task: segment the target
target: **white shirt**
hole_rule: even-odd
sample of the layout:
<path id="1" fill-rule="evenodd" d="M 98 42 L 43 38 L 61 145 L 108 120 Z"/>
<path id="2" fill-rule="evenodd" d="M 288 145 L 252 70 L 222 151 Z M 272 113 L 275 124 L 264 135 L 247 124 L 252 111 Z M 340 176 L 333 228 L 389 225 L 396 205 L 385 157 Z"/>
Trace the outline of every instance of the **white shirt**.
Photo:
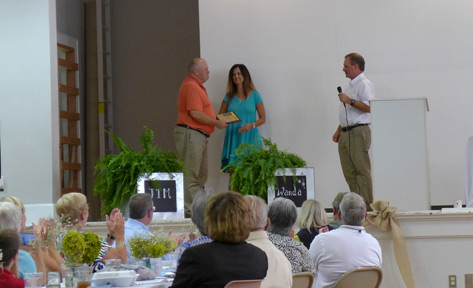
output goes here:
<path id="1" fill-rule="evenodd" d="M 369 101 L 374 99 L 375 95 L 374 87 L 368 79 L 364 75 L 364 73 L 362 73 L 350 81 L 347 87 L 345 87 L 344 93 L 348 95 L 351 98 L 357 101 L 360 101 L 369 106 Z M 367 112 L 364 112 L 355 108 L 349 104 L 343 105 L 343 103 L 340 103 L 339 112 L 339 122 L 342 127 L 351 126 L 358 124 L 371 124 L 371 114 Z M 348 126 L 347 123 L 347 117 L 348 119 Z M 346 105 L 346 111 L 344 110 Z"/>
<path id="2" fill-rule="evenodd" d="M 259 248 L 265 252 L 267 256 L 268 260 L 268 267 L 267 274 L 261 285 L 261 288 L 285 288 L 292 287 L 292 269 L 291 264 L 284 254 L 275 246 L 272 243 L 269 239 L 266 231 L 254 231 L 249 233 L 250 234 L 246 242 L 251 244 Z"/>
<path id="3" fill-rule="evenodd" d="M 381 267 L 382 263 L 382 254 L 380 246 L 377 240 L 365 231 L 363 227 L 357 226 L 342 225 L 340 228 L 324 233 L 319 234 L 313 241 L 310 246 L 309 253 L 315 265 L 316 273 L 313 288 L 333 287 L 340 277 L 347 271 L 360 266 L 374 266 Z"/>

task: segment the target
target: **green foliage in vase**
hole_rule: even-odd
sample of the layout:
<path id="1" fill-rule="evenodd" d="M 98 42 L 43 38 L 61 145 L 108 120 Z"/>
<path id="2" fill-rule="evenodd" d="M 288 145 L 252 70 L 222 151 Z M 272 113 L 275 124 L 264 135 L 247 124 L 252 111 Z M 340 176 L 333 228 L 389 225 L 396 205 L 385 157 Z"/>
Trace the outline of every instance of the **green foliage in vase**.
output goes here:
<path id="1" fill-rule="evenodd" d="M 172 252 L 176 248 L 176 244 L 166 236 L 160 232 L 155 232 L 152 234 L 137 233 L 129 240 L 130 251 L 133 256 L 137 259 L 141 259 L 147 257 L 155 258 L 159 258 L 168 253 Z"/>
<path id="2" fill-rule="evenodd" d="M 295 175 L 295 168 L 306 167 L 306 163 L 302 158 L 295 154 L 278 150 L 276 143 L 272 143 L 270 139 L 262 138 L 263 142 L 263 147 L 246 143 L 242 143 L 235 151 L 237 158 L 222 170 L 233 171 L 230 182 L 231 189 L 245 195 L 255 195 L 267 200 L 267 191 L 268 185 L 275 185 L 277 179 L 275 173 L 277 169 L 292 168 Z M 294 176 L 294 180 L 298 179 Z"/>
<path id="3" fill-rule="evenodd" d="M 90 265 L 94 263 L 95 259 L 98 257 L 101 247 L 101 243 L 98 235 L 94 233 L 90 232 L 78 232 L 74 230 L 69 230 L 65 235 L 62 240 L 61 246 L 61 252 L 64 254 L 66 263 L 78 265 L 79 264 L 86 264 Z"/>
<path id="4" fill-rule="evenodd" d="M 82 235 L 85 242 L 86 246 L 82 259 L 82 262 L 87 264 L 89 265 L 93 264 L 100 252 L 101 246 L 100 238 L 97 234 L 89 232 L 83 232 Z"/>
<path id="5" fill-rule="evenodd" d="M 110 133 L 114 142 L 120 150 L 120 154 L 111 154 L 99 159 L 95 167 L 95 171 L 97 175 L 94 185 L 94 195 L 100 194 L 103 204 L 102 213 L 109 214 L 115 208 L 121 208 L 126 204 L 131 196 L 137 193 L 137 182 L 140 177 L 156 172 L 166 172 L 171 173 L 184 171 L 184 165 L 173 152 L 164 152 L 157 146 L 153 146 L 154 134 L 152 130 L 145 126 L 145 132 L 141 135 L 140 140 L 143 150 L 142 152 L 134 151 L 130 146 L 126 145 L 122 139 L 116 135 Z"/>
<path id="6" fill-rule="evenodd" d="M 85 242 L 82 236 L 79 232 L 72 230 L 67 232 L 62 241 L 62 253 L 64 254 L 66 262 L 73 263 L 82 263 L 82 256 L 85 250 Z"/>

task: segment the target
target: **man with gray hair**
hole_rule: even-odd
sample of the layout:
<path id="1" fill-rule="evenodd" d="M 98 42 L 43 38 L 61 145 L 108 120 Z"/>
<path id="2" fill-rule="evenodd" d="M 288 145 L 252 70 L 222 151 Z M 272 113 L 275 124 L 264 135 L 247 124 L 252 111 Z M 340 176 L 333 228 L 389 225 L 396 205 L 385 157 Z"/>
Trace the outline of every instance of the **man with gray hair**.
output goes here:
<path id="1" fill-rule="evenodd" d="M 128 255 L 130 255 L 129 241 L 135 233 L 140 234 L 152 235 L 148 227 L 151 222 L 153 218 L 154 207 L 153 201 L 150 194 L 146 193 L 137 193 L 131 197 L 128 204 L 129 212 L 129 217 L 125 224 L 125 243 L 127 250 Z M 113 234 L 107 236 L 114 238 Z"/>
<path id="2" fill-rule="evenodd" d="M 279 250 L 283 252 L 291 264 L 292 268 L 292 273 L 307 272 L 314 272 L 314 266 L 307 249 L 302 242 L 296 241 L 294 238 L 294 227 L 297 217 L 297 209 L 295 205 L 291 200 L 284 198 L 276 198 L 269 207 L 268 215 L 270 222 L 268 229 L 268 238 Z"/>
<path id="3" fill-rule="evenodd" d="M 266 276 L 261 285 L 262 288 L 286 288 L 292 286 L 292 271 L 291 264 L 283 253 L 278 248 L 274 246 L 268 238 L 266 231 L 269 225 L 268 212 L 268 206 L 262 198 L 251 195 L 247 195 L 244 197 L 252 212 L 253 225 L 248 238 L 246 242 L 258 247 L 266 253 L 268 260 L 268 268 Z"/>
<path id="4" fill-rule="evenodd" d="M 207 161 L 207 147 L 208 139 L 213 132 L 215 127 L 221 129 L 227 127 L 226 123 L 220 120 L 217 120 L 216 115 L 203 84 L 209 79 L 209 71 L 208 66 L 205 60 L 200 58 L 194 58 L 189 65 L 188 70 L 188 75 L 183 81 L 178 94 L 177 101 L 177 107 L 178 113 L 174 136 L 178 158 L 185 163 L 186 173 L 184 180 L 184 193 L 185 213 L 186 217 L 190 217 L 190 207 L 199 188 L 203 188 L 207 179 L 208 162 Z"/>
<path id="5" fill-rule="evenodd" d="M 190 241 L 183 243 L 180 247 L 177 259 L 178 263 L 183 252 L 188 248 L 201 244 L 212 242 L 212 240 L 205 231 L 204 226 L 204 222 L 206 206 L 207 202 L 211 195 L 203 189 L 199 189 L 192 203 L 191 208 L 191 219 L 194 224 L 198 230 L 201 236 L 197 238 L 193 233 L 189 233 L 189 239 Z"/>
<path id="6" fill-rule="evenodd" d="M 333 213 L 333 221 L 330 223 L 328 224 L 331 226 L 335 229 L 339 228 L 341 224 L 341 220 L 338 216 L 338 213 L 340 209 L 340 204 L 343 198 L 349 192 L 339 192 L 334 199 L 332 203 Z"/>
<path id="7" fill-rule="evenodd" d="M 363 223 L 366 217 L 366 209 L 365 202 L 362 197 L 355 193 L 350 192 L 343 197 L 338 214 L 341 219 L 342 226 L 335 230 L 321 234 L 314 238 L 309 250 L 310 255 L 315 265 L 316 274 L 313 288 L 329 287 L 333 287 L 338 280 L 346 271 L 363 266 L 374 266 L 381 267 L 382 263 L 382 254 L 380 246 L 377 240 L 364 230 Z"/>
<path id="8" fill-rule="evenodd" d="M 152 234 L 148 227 L 152 221 L 153 217 L 154 209 L 154 204 L 150 194 L 146 193 L 137 193 L 131 197 L 128 204 L 129 212 L 129 217 L 125 224 L 125 232 L 124 237 L 127 250 L 128 258 L 130 255 L 129 241 L 135 234 L 150 235 Z M 185 234 L 177 235 L 172 235 L 170 230 L 169 234 L 169 238 L 176 243 L 176 246 L 178 246 L 182 243 L 186 236 Z M 114 235 L 108 235 L 108 238 L 114 239 Z M 169 256 L 163 255 L 164 259 L 168 259 Z"/>

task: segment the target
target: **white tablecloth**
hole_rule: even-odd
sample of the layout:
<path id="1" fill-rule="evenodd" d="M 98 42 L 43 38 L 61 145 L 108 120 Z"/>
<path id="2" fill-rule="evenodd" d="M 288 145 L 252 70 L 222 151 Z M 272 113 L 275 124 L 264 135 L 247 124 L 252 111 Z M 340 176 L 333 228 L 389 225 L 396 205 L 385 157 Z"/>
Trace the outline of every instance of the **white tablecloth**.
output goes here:
<path id="1" fill-rule="evenodd" d="M 465 176 L 466 181 L 465 190 L 466 206 L 469 207 L 473 207 L 473 136 L 471 136 L 468 140 L 467 144 L 466 153 L 466 178 Z"/>

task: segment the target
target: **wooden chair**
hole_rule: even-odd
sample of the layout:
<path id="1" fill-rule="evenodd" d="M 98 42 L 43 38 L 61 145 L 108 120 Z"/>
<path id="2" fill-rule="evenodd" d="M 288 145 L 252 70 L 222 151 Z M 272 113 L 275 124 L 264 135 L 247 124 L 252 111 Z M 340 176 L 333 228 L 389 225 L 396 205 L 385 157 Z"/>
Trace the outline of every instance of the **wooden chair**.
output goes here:
<path id="1" fill-rule="evenodd" d="M 262 280 L 236 280 L 228 283 L 224 288 L 260 288 Z"/>
<path id="2" fill-rule="evenodd" d="M 353 288 L 357 287 L 370 288 L 378 288 L 382 281 L 382 272 L 381 268 L 377 267 L 359 267 L 348 271 L 342 275 L 342 276 L 337 282 L 335 286 L 337 288 Z"/>
<path id="3" fill-rule="evenodd" d="M 312 272 L 299 272 L 301 273 L 297 273 L 293 274 L 293 281 L 292 288 L 311 288 L 314 280 L 314 276 Z"/>

